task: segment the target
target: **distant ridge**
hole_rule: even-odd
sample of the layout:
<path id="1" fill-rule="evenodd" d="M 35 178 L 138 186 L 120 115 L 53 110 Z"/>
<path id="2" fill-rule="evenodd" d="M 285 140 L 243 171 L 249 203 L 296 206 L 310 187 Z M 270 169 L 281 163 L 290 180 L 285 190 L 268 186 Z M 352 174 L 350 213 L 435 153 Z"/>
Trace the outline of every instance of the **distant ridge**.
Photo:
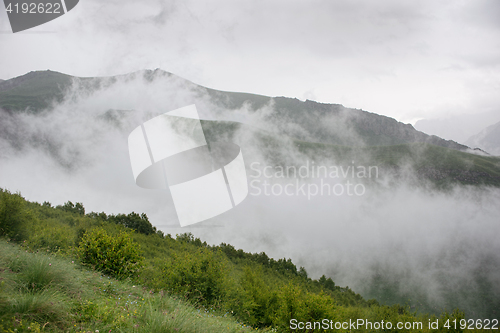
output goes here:
<path id="1" fill-rule="evenodd" d="M 500 112 L 492 110 L 489 111 L 477 110 L 475 114 L 466 113 L 458 114 L 444 118 L 428 119 L 422 119 L 416 122 L 414 126 L 417 130 L 422 131 L 429 134 L 438 136 L 442 138 L 453 140 L 468 145 L 467 140 L 472 136 L 478 133 L 485 128 L 500 121 Z"/>
<path id="2" fill-rule="evenodd" d="M 483 150 L 492 155 L 500 156 L 500 122 L 499 122 L 486 128 L 477 134 L 469 138 L 465 143 L 475 148 L 479 148 Z"/>

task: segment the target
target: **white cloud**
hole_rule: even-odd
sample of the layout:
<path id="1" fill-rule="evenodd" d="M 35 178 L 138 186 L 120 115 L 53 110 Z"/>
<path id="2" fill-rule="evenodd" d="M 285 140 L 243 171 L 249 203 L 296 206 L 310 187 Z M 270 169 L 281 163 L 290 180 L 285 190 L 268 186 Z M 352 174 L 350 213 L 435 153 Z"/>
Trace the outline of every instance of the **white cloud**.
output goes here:
<path id="1" fill-rule="evenodd" d="M 444 115 L 451 109 L 459 113 L 477 112 L 476 105 L 497 109 L 500 103 L 498 92 L 500 48 L 500 13 L 498 2 L 493 0 L 436 2 L 428 0 L 405 2 L 391 0 L 373 1 L 261 1 L 245 2 L 221 0 L 207 3 L 190 1 L 151 1 L 147 2 L 86 0 L 81 2 L 68 14 L 47 24 L 19 34 L 0 33 L 4 65 L 0 69 L 0 78 L 4 79 L 39 69 L 52 69 L 79 76 L 112 75 L 148 68 L 161 68 L 209 87 L 225 90 L 250 92 L 274 96 L 305 97 L 312 90 L 317 101 L 342 104 L 394 117 L 405 122 Z M 1 11 L 2 31 L 8 31 L 5 12 Z M 56 33 L 30 33 L 50 30 Z"/>

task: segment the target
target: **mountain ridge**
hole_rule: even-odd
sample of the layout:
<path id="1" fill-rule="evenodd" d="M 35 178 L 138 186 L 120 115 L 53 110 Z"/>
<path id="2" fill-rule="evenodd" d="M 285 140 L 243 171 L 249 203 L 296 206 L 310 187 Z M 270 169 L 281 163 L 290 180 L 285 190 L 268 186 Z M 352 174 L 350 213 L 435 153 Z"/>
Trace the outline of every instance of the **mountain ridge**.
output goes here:
<path id="1" fill-rule="evenodd" d="M 358 109 L 347 108 L 340 104 L 329 104 L 307 100 L 303 102 L 295 98 L 283 97 L 273 97 L 241 92 L 220 91 L 202 86 L 163 70 L 143 70 L 121 75 L 91 78 L 85 77 L 77 77 L 53 71 L 33 71 L 21 76 L 0 82 L 0 108 L 8 112 L 31 112 L 35 113 L 51 107 L 52 103 L 63 101 L 65 92 L 77 81 L 88 86 L 89 90 L 102 88 L 103 84 L 112 85 L 119 78 L 132 79 L 140 75 L 147 81 L 152 82 L 161 78 L 175 78 L 182 81 L 189 89 L 198 89 L 202 92 L 206 92 L 213 104 L 226 109 L 233 110 L 248 106 L 253 112 L 270 104 L 274 110 L 271 119 L 277 123 L 289 123 L 297 125 L 305 130 L 302 134 L 285 130 L 284 134 L 289 135 L 295 139 L 323 143 L 353 146 L 359 145 L 368 146 L 391 145 L 422 142 L 457 150 L 465 151 L 470 148 L 451 140 L 447 140 L 418 131 L 410 124 L 404 124 L 393 118 Z M 341 135 L 347 126 L 351 131 L 348 135 Z M 324 118 L 328 120 L 326 124 Z"/>
<path id="2" fill-rule="evenodd" d="M 487 127 L 478 133 L 470 137 L 465 143 L 472 146 L 477 147 L 493 155 L 498 156 L 500 155 L 500 121 L 494 124 Z"/>

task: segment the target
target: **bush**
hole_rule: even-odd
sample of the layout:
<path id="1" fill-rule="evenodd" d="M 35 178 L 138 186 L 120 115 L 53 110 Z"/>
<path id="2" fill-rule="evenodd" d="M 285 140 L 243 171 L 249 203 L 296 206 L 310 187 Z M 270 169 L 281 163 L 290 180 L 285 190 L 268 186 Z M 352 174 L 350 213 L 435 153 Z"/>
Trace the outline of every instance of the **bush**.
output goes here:
<path id="1" fill-rule="evenodd" d="M 262 269 L 257 266 L 245 266 L 239 282 L 240 288 L 238 288 L 235 302 L 231 306 L 243 320 L 253 326 L 260 327 L 271 326 L 273 313 L 277 300 L 276 292 L 269 287 L 262 277 L 264 274 Z"/>
<path id="2" fill-rule="evenodd" d="M 47 249 L 48 251 L 55 252 L 60 251 L 65 252 L 70 251 L 71 247 L 74 246 L 75 234 L 74 229 L 56 220 L 52 223 L 41 223 L 34 226 L 30 231 L 30 235 L 27 240 L 27 245 L 32 249 Z"/>
<path id="3" fill-rule="evenodd" d="M 303 319 L 305 316 L 305 308 L 303 292 L 301 288 L 291 283 L 281 288 L 278 294 L 278 301 L 277 308 L 274 312 L 273 321 L 274 325 L 283 329 L 287 329 L 289 325 L 291 319 L 296 319 L 300 321 L 304 321 Z"/>
<path id="4" fill-rule="evenodd" d="M 6 236 L 14 240 L 20 241 L 26 237 L 26 226 L 27 220 L 33 218 L 30 212 L 27 211 L 25 207 L 25 199 L 19 194 L 12 194 L 8 191 L 0 190 L 0 236 Z"/>
<path id="5" fill-rule="evenodd" d="M 229 270 L 225 256 L 219 251 L 215 252 L 204 248 L 200 248 L 194 252 L 174 253 L 169 260 L 163 266 L 160 273 L 154 280 L 153 287 L 160 289 L 166 289 L 184 295 L 188 298 L 198 303 L 205 305 L 218 305 L 224 300 L 227 293 L 227 281 Z"/>
<path id="6" fill-rule="evenodd" d="M 105 274 L 113 276 L 117 278 L 124 278 L 129 277 L 137 273 L 142 266 L 143 258 L 140 254 L 139 244 L 133 242 L 130 234 L 126 232 L 122 232 L 115 236 L 109 235 L 103 228 L 95 228 L 89 232 L 87 231 L 83 236 L 80 242 L 77 252 L 82 264 L 89 266 Z"/>

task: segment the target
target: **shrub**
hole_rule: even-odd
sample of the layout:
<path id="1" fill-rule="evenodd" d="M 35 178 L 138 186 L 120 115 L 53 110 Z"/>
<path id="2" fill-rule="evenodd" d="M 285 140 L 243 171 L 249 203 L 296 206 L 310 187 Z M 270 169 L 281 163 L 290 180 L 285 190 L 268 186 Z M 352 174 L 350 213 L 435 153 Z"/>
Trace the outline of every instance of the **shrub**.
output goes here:
<path id="1" fill-rule="evenodd" d="M 237 301 L 232 306 L 243 320 L 253 326 L 262 327 L 268 326 L 272 324 L 272 317 L 275 304 L 277 300 L 276 292 L 270 289 L 272 288 L 266 284 L 262 277 L 264 274 L 262 270 L 259 266 L 245 266 L 239 282 L 240 288 L 238 288 L 236 297 Z"/>
<path id="2" fill-rule="evenodd" d="M 115 236 L 109 235 L 103 228 L 97 228 L 86 232 L 81 239 L 77 252 L 82 264 L 89 266 L 105 274 L 113 276 L 117 278 L 124 278 L 132 276 L 139 271 L 142 266 L 143 258 L 140 254 L 139 244 L 133 242 L 130 233 L 122 232 Z"/>
<path id="3" fill-rule="evenodd" d="M 305 316 L 305 309 L 303 292 L 301 288 L 291 283 L 281 288 L 278 294 L 278 304 L 277 308 L 274 312 L 273 321 L 274 325 L 283 329 L 287 329 L 289 325 L 291 319 L 296 319 L 300 321 L 304 321 L 303 319 Z"/>
<path id="4" fill-rule="evenodd" d="M 305 296 L 304 306 L 305 318 L 308 321 L 319 321 L 325 318 L 331 318 L 330 313 L 333 311 L 334 307 L 332 298 L 322 293 L 318 294 L 307 292 Z"/>
<path id="5" fill-rule="evenodd" d="M 223 301 L 227 292 L 227 281 L 229 270 L 225 256 L 219 251 L 215 252 L 204 248 L 199 248 L 194 253 L 186 252 L 178 254 L 174 253 L 168 262 L 164 264 L 161 270 L 161 275 L 157 280 L 155 287 L 161 289 L 168 289 L 178 293 L 183 294 L 190 299 L 205 305 L 216 305 Z"/>
<path id="6" fill-rule="evenodd" d="M 19 194 L 11 194 L 9 191 L 0 189 L 0 236 L 5 236 L 18 241 L 24 239 L 26 235 L 26 221 L 32 218 L 31 213 L 26 210 L 24 198 Z"/>
<path id="7" fill-rule="evenodd" d="M 33 249 L 46 249 L 53 252 L 61 250 L 64 252 L 69 250 L 74 244 L 75 234 L 74 229 L 67 225 L 56 220 L 51 223 L 40 223 L 32 227 L 29 237 L 26 244 L 30 246 Z"/>

